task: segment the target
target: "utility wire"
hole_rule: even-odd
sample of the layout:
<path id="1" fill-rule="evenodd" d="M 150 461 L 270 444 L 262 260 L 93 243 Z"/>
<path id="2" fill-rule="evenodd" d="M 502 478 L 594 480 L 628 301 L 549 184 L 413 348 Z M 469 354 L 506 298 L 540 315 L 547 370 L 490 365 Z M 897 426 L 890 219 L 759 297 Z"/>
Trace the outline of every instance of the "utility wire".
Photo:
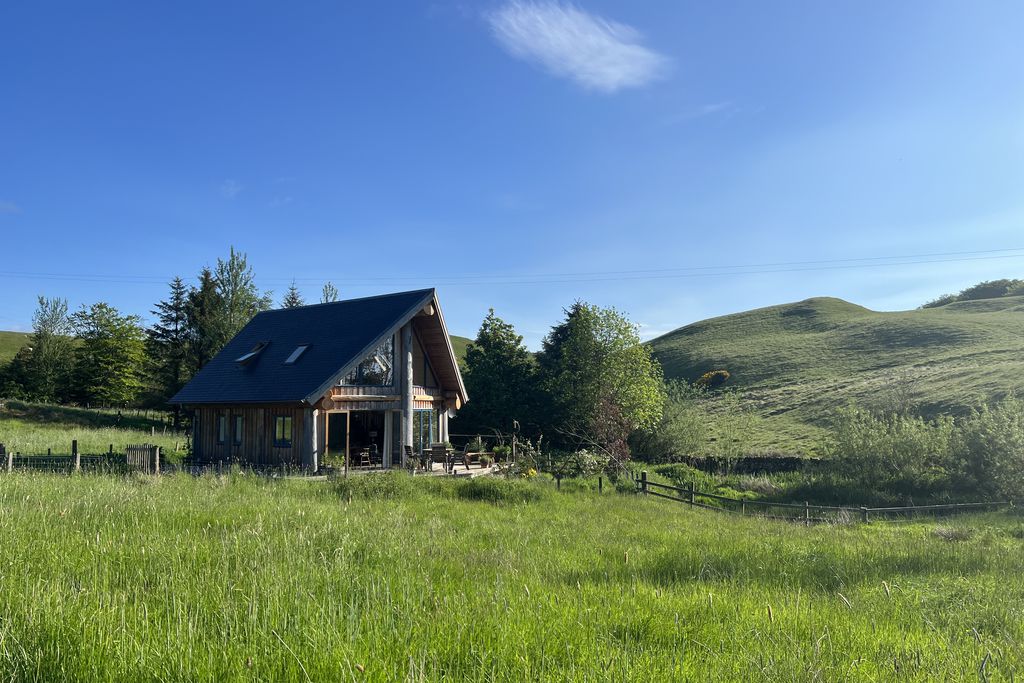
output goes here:
<path id="1" fill-rule="evenodd" d="M 441 286 L 521 285 L 678 279 L 859 269 L 1024 258 L 1024 247 L 976 251 L 942 252 L 924 254 L 741 264 L 728 264 L 657 269 L 591 271 L 562 273 L 516 274 L 507 275 L 497 274 L 371 277 L 344 279 L 330 276 L 318 278 L 257 279 L 264 285 L 317 284 L 330 280 L 336 284 L 348 287 L 397 285 L 402 286 L 426 282 Z M 30 272 L 26 271 L 0 271 L 1 279 L 165 285 L 174 278 L 151 275 Z"/>

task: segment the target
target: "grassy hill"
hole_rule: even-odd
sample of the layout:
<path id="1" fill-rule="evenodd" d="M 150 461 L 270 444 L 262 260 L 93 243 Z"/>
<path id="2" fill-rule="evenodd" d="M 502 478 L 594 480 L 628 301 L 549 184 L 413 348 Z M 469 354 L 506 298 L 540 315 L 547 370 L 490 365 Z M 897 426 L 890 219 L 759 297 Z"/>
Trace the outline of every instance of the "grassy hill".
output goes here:
<path id="1" fill-rule="evenodd" d="M 836 408 L 851 401 L 874 406 L 894 395 L 906 396 L 923 414 L 960 413 L 979 401 L 1015 391 L 1024 393 L 1024 296 L 957 302 L 939 307 L 901 312 L 875 312 L 836 298 L 817 298 L 710 319 L 683 327 L 649 342 L 669 377 L 693 380 L 708 370 L 727 369 L 732 375 L 727 385 L 741 390 L 762 419 L 757 445 L 766 450 L 811 451 Z"/>
<path id="2" fill-rule="evenodd" d="M 468 338 L 455 335 L 450 335 L 450 339 L 456 356 L 460 363 L 464 363 L 467 348 L 472 342 L 474 340 Z"/>
<path id="3" fill-rule="evenodd" d="M 29 334 L 20 332 L 0 331 L 0 366 L 4 365 L 12 359 L 20 348 L 25 345 L 28 341 Z"/>

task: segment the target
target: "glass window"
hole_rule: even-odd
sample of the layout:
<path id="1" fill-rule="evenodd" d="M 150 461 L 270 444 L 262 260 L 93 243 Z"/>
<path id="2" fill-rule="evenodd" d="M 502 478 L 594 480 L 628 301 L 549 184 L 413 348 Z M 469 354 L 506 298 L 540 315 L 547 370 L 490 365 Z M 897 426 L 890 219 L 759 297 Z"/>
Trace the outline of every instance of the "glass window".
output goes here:
<path id="1" fill-rule="evenodd" d="M 393 336 L 383 343 L 362 361 L 347 375 L 341 380 L 340 385 L 387 386 L 392 386 L 394 382 L 394 340 Z"/>
<path id="2" fill-rule="evenodd" d="M 291 447 L 292 443 L 292 416 L 276 416 L 274 423 L 274 447 Z"/>
<path id="3" fill-rule="evenodd" d="M 223 444 L 227 442 L 227 415 L 218 415 L 217 420 L 217 444 Z"/>
<path id="4" fill-rule="evenodd" d="M 262 350 L 268 346 L 269 342 L 264 341 L 258 343 L 248 352 L 236 359 L 236 362 L 243 365 L 254 359 Z"/>
<path id="5" fill-rule="evenodd" d="M 234 418 L 234 423 L 233 442 L 236 446 L 242 444 L 242 438 L 244 421 L 242 415 L 236 415 Z"/>
<path id="6" fill-rule="evenodd" d="M 414 336 L 413 349 L 413 381 L 415 385 L 426 387 L 436 387 L 437 385 L 429 360 L 420 342 L 418 337 Z"/>
<path id="7" fill-rule="evenodd" d="M 413 437 L 414 451 L 419 452 L 429 448 L 431 444 L 435 443 L 438 433 L 436 411 L 429 409 L 427 410 L 415 410 L 413 424 Z"/>
<path id="8" fill-rule="evenodd" d="M 286 360 L 284 364 L 294 364 L 303 354 L 309 347 L 310 345 L 306 344 L 298 346 Z"/>

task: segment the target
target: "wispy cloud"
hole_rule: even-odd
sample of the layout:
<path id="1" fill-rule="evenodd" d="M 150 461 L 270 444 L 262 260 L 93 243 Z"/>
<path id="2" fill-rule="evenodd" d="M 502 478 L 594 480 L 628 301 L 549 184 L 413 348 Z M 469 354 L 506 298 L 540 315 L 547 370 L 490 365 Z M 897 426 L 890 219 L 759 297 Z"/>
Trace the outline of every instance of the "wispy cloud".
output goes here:
<path id="1" fill-rule="evenodd" d="M 22 211 L 21 207 L 12 201 L 6 200 L 0 200 L 0 214 L 18 214 Z"/>
<path id="2" fill-rule="evenodd" d="M 610 93 L 626 88 L 643 86 L 665 75 L 670 63 L 669 59 L 644 46 L 640 34 L 632 27 L 605 19 L 574 6 L 548 0 L 541 2 L 514 0 L 488 14 L 487 19 L 497 41 L 512 55 L 540 66 L 556 76 L 570 79 L 585 88 Z"/>
<path id="3" fill-rule="evenodd" d="M 242 192 L 243 188 L 242 184 L 233 179 L 227 179 L 221 184 L 220 189 L 222 196 L 228 199 L 234 199 Z"/>

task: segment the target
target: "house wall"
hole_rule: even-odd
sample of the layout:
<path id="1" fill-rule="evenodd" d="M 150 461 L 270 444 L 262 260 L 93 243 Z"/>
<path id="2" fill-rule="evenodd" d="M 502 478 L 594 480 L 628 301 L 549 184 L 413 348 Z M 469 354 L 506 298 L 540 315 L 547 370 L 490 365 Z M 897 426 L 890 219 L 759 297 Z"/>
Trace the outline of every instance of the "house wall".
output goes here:
<path id="1" fill-rule="evenodd" d="M 206 461 L 236 461 L 260 465 L 301 465 L 304 434 L 304 411 L 302 406 L 286 405 L 226 406 L 200 406 L 195 408 L 194 419 L 193 455 L 196 459 Z M 274 445 L 274 423 L 277 416 L 287 416 L 292 418 L 292 438 L 290 447 L 278 447 Z M 221 414 L 227 418 L 227 434 L 224 443 L 218 443 L 218 418 Z M 234 444 L 235 416 L 242 416 L 242 443 Z"/>

